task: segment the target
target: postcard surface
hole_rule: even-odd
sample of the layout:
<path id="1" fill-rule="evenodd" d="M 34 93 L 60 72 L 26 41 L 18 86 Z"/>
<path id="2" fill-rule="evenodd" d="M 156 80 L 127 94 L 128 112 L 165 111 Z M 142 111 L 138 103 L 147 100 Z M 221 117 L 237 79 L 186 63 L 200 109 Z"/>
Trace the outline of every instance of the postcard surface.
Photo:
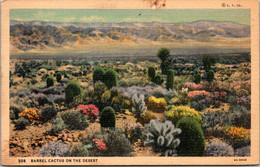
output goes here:
<path id="1" fill-rule="evenodd" d="M 110 0 L 80 0 L 76 1 L 46 0 L 9 0 L 2 2 L 1 53 L 1 160 L 3 165 L 243 165 L 259 164 L 259 13 L 257 0 L 198 1 L 192 0 L 130 0 L 126 1 Z"/>

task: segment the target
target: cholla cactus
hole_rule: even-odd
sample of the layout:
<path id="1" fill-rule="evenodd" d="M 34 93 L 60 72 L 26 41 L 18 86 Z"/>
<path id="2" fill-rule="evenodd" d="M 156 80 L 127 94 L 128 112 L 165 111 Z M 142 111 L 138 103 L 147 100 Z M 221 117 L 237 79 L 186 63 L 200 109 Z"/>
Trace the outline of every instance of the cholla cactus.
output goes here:
<path id="1" fill-rule="evenodd" d="M 140 118 L 141 115 L 145 115 L 144 114 L 147 109 L 146 105 L 145 107 L 144 95 L 142 94 L 138 95 L 136 94 L 134 95 L 133 95 L 132 99 L 132 103 L 133 105 L 132 110 L 136 118 Z"/>
<path id="2" fill-rule="evenodd" d="M 156 151 L 164 153 L 165 152 L 170 149 L 173 150 L 180 144 L 180 140 L 175 138 L 177 134 L 179 134 L 181 133 L 181 129 L 177 128 L 173 125 L 171 121 L 166 121 L 163 123 L 157 120 L 151 120 L 150 123 L 145 126 L 147 130 L 147 138 L 145 142 L 143 143 L 146 145 L 151 145 L 154 149 Z"/>

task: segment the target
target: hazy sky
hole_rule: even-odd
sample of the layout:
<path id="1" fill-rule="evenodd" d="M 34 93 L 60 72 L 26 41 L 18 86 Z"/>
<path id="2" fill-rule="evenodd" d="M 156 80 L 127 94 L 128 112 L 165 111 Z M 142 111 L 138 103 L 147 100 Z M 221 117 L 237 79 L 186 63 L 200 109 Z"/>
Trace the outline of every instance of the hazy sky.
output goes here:
<path id="1" fill-rule="evenodd" d="M 66 22 L 150 22 L 154 21 L 163 22 L 173 23 L 184 22 L 190 22 L 200 20 L 230 21 L 243 24 L 250 24 L 250 9 L 160 9 L 156 10 L 146 9 L 97 9 L 10 9 L 10 19 L 14 20 L 27 21 L 39 20 L 40 21 Z"/>

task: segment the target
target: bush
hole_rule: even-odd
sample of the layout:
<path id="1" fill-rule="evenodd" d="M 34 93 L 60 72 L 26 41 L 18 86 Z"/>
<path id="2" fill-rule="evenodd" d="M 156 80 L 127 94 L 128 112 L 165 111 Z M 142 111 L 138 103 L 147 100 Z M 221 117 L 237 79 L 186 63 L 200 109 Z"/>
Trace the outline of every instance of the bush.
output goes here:
<path id="1" fill-rule="evenodd" d="M 91 146 L 92 145 L 87 145 L 77 144 L 73 146 L 70 151 L 69 156 L 72 157 L 85 157 L 89 156 L 89 152 L 88 150 Z"/>
<path id="2" fill-rule="evenodd" d="M 108 71 L 107 69 L 104 77 L 103 80 L 106 85 L 108 88 L 109 89 L 110 89 L 114 86 L 117 86 L 118 84 L 118 76 L 116 71 L 112 69 L 108 69 Z"/>
<path id="3" fill-rule="evenodd" d="M 108 106 L 106 107 L 102 110 L 102 111 L 100 115 L 100 121 L 101 127 L 115 127 L 116 122 L 116 118 L 114 109 L 112 107 Z"/>
<path id="4" fill-rule="evenodd" d="M 250 156 L 250 146 L 245 146 L 237 149 L 236 148 L 235 155 L 240 157 L 241 156 Z"/>
<path id="5" fill-rule="evenodd" d="M 38 114 L 34 108 L 28 108 L 26 109 L 20 113 L 19 112 L 19 117 L 24 117 L 31 121 L 35 120 L 39 120 L 39 118 L 40 118 Z"/>
<path id="6" fill-rule="evenodd" d="M 57 111 L 55 107 L 47 105 L 46 107 L 45 105 L 40 114 L 40 119 L 42 122 L 46 122 L 50 120 L 57 115 Z"/>
<path id="7" fill-rule="evenodd" d="M 61 118 L 62 118 L 65 124 L 69 130 L 84 130 L 87 126 L 88 128 L 88 121 L 87 121 L 89 117 L 87 115 L 83 114 L 79 111 L 67 111 L 69 112 L 64 112 L 66 113 L 61 114 Z"/>
<path id="8" fill-rule="evenodd" d="M 91 150 L 90 148 L 89 151 L 89 156 L 124 156 L 124 157 L 128 156 L 132 156 L 132 149 L 131 144 L 127 138 L 126 137 L 123 131 L 118 129 L 114 129 L 114 130 L 111 129 L 107 131 L 98 132 L 91 136 L 88 136 L 84 141 L 83 139 L 83 144 L 86 145 L 91 144 L 92 146 Z"/>
<path id="9" fill-rule="evenodd" d="M 18 119 L 13 121 L 14 123 L 14 125 L 15 129 L 20 130 L 22 130 L 26 128 L 26 126 L 30 124 L 30 121 L 26 118 L 22 117 Z"/>
<path id="10" fill-rule="evenodd" d="M 10 120 L 12 120 L 16 119 L 15 112 L 14 114 L 13 110 L 10 110 L 9 112 L 9 116 Z"/>
<path id="11" fill-rule="evenodd" d="M 98 66 L 94 68 L 93 73 L 93 82 L 96 83 L 98 81 L 103 81 L 105 73 L 105 71 L 102 67 Z"/>
<path id="12" fill-rule="evenodd" d="M 140 118 L 137 118 L 137 122 L 139 122 L 143 125 L 148 124 L 152 119 L 156 119 L 156 115 L 151 111 L 147 110 L 143 116 L 142 114 Z"/>
<path id="13" fill-rule="evenodd" d="M 211 70 L 207 73 L 207 78 L 208 82 L 212 82 L 214 79 L 214 72 L 215 71 Z"/>
<path id="14" fill-rule="evenodd" d="M 154 150 L 154 151 L 164 153 L 168 150 L 175 150 L 178 146 L 180 143 L 180 141 L 176 136 L 181 133 L 181 129 L 175 128 L 175 126 L 170 121 L 166 121 L 163 123 L 157 120 L 151 120 L 150 123 L 145 126 L 145 127 L 147 131 L 146 139 L 144 143 L 145 145 L 152 146 Z"/>
<path id="15" fill-rule="evenodd" d="M 75 109 L 81 111 L 83 114 L 88 115 L 91 120 L 94 121 L 98 118 L 99 113 L 99 109 L 94 105 L 92 104 L 88 104 L 90 105 L 80 105 Z"/>
<path id="16" fill-rule="evenodd" d="M 156 72 L 154 67 L 152 66 L 151 65 L 148 69 L 148 76 L 151 81 L 154 79 Z"/>
<path id="17" fill-rule="evenodd" d="M 145 138 L 145 136 L 143 134 L 143 129 L 144 129 L 142 125 L 139 123 L 130 124 L 129 122 L 124 121 L 123 124 L 124 133 L 131 143 L 137 142 L 139 138 L 142 142 Z"/>
<path id="18" fill-rule="evenodd" d="M 39 150 L 38 155 L 41 157 L 65 157 L 69 155 L 70 146 L 64 144 L 60 142 L 54 142 L 46 144 Z"/>
<path id="19" fill-rule="evenodd" d="M 12 110 L 15 116 L 15 119 L 19 118 L 19 113 L 23 111 L 25 108 L 22 106 L 20 106 L 14 104 L 10 105 L 10 108 L 9 108 L 11 112 Z"/>
<path id="20" fill-rule="evenodd" d="M 106 90 L 107 92 L 107 87 L 104 83 L 100 82 L 96 82 L 94 86 L 94 93 L 93 100 L 95 103 L 95 104 L 99 105 L 101 101 L 102 95 L 103 95 Z"/>
<path id="21" fill-rule="evenodd" d="M 174 72 L 171 68 L 170 70 L 168 70 L 167 76 L 167 80 L 166 87 L 168 90 L 173 89 L 174 79 Z"/>
<path id="22" fill-rule="evenodd" d="M 179 156 L 202 156 L 204 155 L 205 145 L 205 141 L 203 133 L 201 126 L 198 121 L 189 117 L 182 117 L 177 123 L 177 128 L 180 128 L 182 132 L 179 137 L 181 142 L 177 150 L 178 157 Z"/>
<path id="23" fill-rule="evenodd" d="M 198 73 L 197 73 L 194 78 L 194 82 L 197 84 L 199 84 L 201 81 L 201 75 Z"/>
<path id="24" fill-rule="evenodd" d="M 161 113 L 166 111 L 167 107 L 167 103 L 165 99 L 166 98 L 155 98 L 154 96 L 150 96 L 148 99 L 146 104 L 147 104 L 148 109 L 152 111 Z"/>
<path id="25" fill-rule="evenodd" d="M 215 141 L 211 141 L 206 147 L 205 155 L 208 156 L 212 156 L 216 157 L 223 156 L 234 156 L 234 149 L 229 145 L 223 142 L 218 140 L 213 140 Z"/>
<path id="26" fill-rule="evenodd" d="M 159 74 L 157 74 L 154 78 L 153 82 L 158 85 L 161 85 L 163 83 L 163 79 L 161 75 Z"/>
<path id="27" fill-rule="evenodd" d="M 166 61 L 162 61 L 160 66 L 162 73 L 163 74 L 167 74 L 167 72 L 170 67 L 170 61 L 168 60 L 164 60 Z"/>
<path id="28" fill-rule="evenodd" d="M 170 53 L 169 49 L 165 48 L 160 48 L 157 53 L 157 57 L 160 58 L 161 61 L 163 61 L 167 60 L 170 55 Z"/>
<path id="29" fill-rule="evenodd" d="M 201 122 L 201 118 L 202 120 L 200 113 L 194 109 L 187 106 L 180 106 L 176 107 L 172 109 L 166 113 L 166 119 L 172 121 L 173 124 L 175 124 L 183 117 L 189 117 L 198 121 L 199 122 Z"/>
<path id="30" fill-rule="evenodd" d="M 240 148 L 238 147 L 246 146 L 250 144 L 250 131 L 249 129 L 245 129 L 241 127 L 232 127 L 234 126 L 230 127 L 225 131 L 227 139 L 231 145 L 235 148 Z"/>
<path id="31" fill-rule="evenodd" d="M 139 95 L 135 94 L 132 98 L 132 111 L 133 113 L 136 118 L 140 118 L 141 115 L 145 115 L 144 114 L 147 109 L 146 105 L 145 107 L 144 95 L 142 94 Z"/>
<path id="32" fill-rule="evenodd" d="M 46 80 L 47 87 L 50 87 L 54 85 L 54 81 L 53 77 L 49 76 Z"/>
<path id="33" fill-rule="evenodd" d="M 235 106 L 230 109 L 231 113 L 233 113 L 231 120 L 232 120 L 232 125 L 238 127 L 243 127 L 247 129 L 250 129 L 251 127 L 251 114 L 250 109 L 249 111 L 246 107 L 239 105 L 237 105 Z"/>
<path id="34" fill-rule="evenodd" d="M 66 126 L 63 120 L 60 116 L 56 117 L 52 122 L 52 124 L 53 124 L 50 130 L 46 132 L 48 133 L 46 134 L 54 135 L 59 134 L 62 130 L 66 128 Z"/>
<path id="35" fill-rule="evenodd" d="M 77 82 L 73 81 L 70 81 L 67 85 L 65 89 L 65 94 L 66 102 L 69 103 L 73 102 L 73 99 L 77 96 L 81 94 L 81 90 L 80 86 Z"/>
<path id="36" fill-rule="evenodd" d="M 62 74 L 59 72 L 57 72 L 56 77 L 57 82 L 60 82 L 62 78 Z"/>

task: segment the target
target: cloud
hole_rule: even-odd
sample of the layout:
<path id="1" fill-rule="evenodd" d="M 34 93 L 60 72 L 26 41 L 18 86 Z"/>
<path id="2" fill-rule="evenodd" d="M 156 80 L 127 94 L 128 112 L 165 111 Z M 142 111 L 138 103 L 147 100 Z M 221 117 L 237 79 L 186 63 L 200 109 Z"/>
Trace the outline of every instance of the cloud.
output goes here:
<path id="1" fill-rule="evenodd" d="M 68 17 L 61 20 L 64 22 L 73 22 L 77 21 L 77 18 L 75 17 Z"/>
<path id="2" fill-rule="evenodd" d="M 56 16 L 56 13 L 54 12 L 48 12 L 40 11 L 36 13 L 33 15 L 33 18 L 37 19 L 42 18 L 49 19 L 47 18 L 52 18 Z"/>
<path id="3" fill-rule="evenodd" d="M 105 22 L 106 21 L 103 17 L 95 16 L 91 16 L 89 17 L 82 17 L 80 20 L 80 21 L 85 22 Z"/>

